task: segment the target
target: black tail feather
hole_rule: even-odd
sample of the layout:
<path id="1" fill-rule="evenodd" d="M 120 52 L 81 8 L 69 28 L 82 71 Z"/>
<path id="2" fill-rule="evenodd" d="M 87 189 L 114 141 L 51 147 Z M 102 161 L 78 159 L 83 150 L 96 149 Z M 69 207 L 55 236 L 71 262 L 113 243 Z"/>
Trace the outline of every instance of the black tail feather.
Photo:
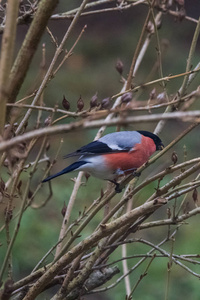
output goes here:
<path id="1" fill-rule="evenodd" d="M 68 173 L 77 169 L 81 166 L 87 163 L 88 162 L 82 161 L 78 161 L 70 165 L 61 171 L 44 179 L 42 182 L 43 183 L 48 181 L 52 179 L 62 175 Z"/>

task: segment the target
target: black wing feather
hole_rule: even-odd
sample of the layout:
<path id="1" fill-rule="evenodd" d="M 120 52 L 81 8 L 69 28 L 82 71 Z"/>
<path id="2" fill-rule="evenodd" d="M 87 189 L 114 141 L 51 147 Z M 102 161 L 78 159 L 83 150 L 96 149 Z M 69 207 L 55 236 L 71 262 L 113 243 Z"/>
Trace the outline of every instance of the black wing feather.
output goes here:
<path id="1" fill-rule="evenodd" d="M 101 154 L 108 153 L 119 152 L 119 150 L 116 150 L 116 151 L 111 148 L 106 144 L 102 142 L 98 141 L 94 141 L 82 147 L 76 151 L 65 156 L 63 157 L 66 158 L 74 156 L 88 155 L 93 154 Z"/>

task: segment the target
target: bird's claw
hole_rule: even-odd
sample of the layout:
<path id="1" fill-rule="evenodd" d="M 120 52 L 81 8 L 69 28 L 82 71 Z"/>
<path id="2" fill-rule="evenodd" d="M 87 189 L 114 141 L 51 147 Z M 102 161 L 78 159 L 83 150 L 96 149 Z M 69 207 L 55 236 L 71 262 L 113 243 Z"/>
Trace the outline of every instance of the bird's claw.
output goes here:
<path id="1" fill-rule="evenodd" d="M 115 188 L 115 192 L 117 193 L 121 193 L 122 192 L 122 188 L 120 188 L 120 184 L 119 183 L 115 183 L 116 187 Z"/>
<path id="2" fill-rule="evenodd" d="M 141 173 L 141 172 L 134 171 L 133 174 L 134 177 L 140 177 Z"/>
<path id="3" fill-rule="evenodd" d="M 114 180 L 108 180 L 111 182 L 114 184 L 115 184 L 115 192 L 117 193 L 121 193 L 122 192 L 122 188 L 120 188 L 120 184 Z"/>

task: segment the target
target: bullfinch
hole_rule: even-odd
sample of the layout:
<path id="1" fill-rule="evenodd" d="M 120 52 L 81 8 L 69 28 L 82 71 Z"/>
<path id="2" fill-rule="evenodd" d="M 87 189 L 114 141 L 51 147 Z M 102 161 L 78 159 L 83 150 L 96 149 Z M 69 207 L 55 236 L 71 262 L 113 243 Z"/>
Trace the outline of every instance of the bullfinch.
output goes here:
<path id="1" fill-rule="evenodd" d="M 59 172 L 44 179 L 43 182 L 49 181 L 54 178 L 72 171 L 84 171 L 95 177 L 113 182 L 116 186 L 116 192 L 120 192 L 117 180 L 120 176 L 126 175 L 135 172 L 137 168 L 144 164 L 155 151 L 162 150 L 164 146 L 160 138 L 156 135 L 147 131 L 122 131 L 108 134 L 99 139 L 88 144 L 82 147 L 76 151 L 65 156 L 64 158 L 73 157 L 78 157 L 77 161 L 73 163 Z"/>

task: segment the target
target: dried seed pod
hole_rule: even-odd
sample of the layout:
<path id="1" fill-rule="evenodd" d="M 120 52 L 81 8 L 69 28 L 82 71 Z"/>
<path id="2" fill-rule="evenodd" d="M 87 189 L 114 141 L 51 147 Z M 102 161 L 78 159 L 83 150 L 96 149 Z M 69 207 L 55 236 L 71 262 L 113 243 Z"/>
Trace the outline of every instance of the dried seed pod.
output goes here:
<path id="1" fill-rule="evenodd" d="M 9 166 L 9 162 L 8 158 L 6 158 L 3 163 L 4 166 L 7 167 Z"/>
<path id="2" fill-rule="evenodd" d="M 45 120 L 44 122 L 44 126 L 46 126 L 46 127 L 51 125 L 52 121 L 52 116 L 48 116 Z"/>
<path id="3" fill-rule="evenodd" d="M 179 21 L 181 21 L 185 18 L 186 14 L 186 12 L 184 8 L 185 7 L 181 7 L 180 9 L 179 16 Z"/>
<path id="4" fill-rule="evenodd" d="M 65 97 L 65 95 L 63 95 L 62 106 L 67 110 L 71 109 L 70 108 L 70 104 L 69 102 Z"/>
<path id="5" fill-rule="evenodd" d="M 167 214 L 169 220 L 171 217 L 171 212 L 170 208 L 167 208 Z"/>
<path id="6" fill-rule="evenodd" d="M 62 216 L 65 217 L 66 212 L 67 208 L 66 204 L 65 203 L 64 201 L 63 207 L 61 211 Z"/>
<path id="7" fill-rule="evenodd" d="M 17 145 L 17 149 L 20 153 L 24 153 L 26 149 L 26 143 L 24 142 L 22 142 Z"/>
<path id="8" fill-rule="evenodd" d="M 6 139 L 11 139 L 12 138 L 14 134 L 13 130 L 12 125 L 8 124 L 6 124 L 4 128 L 3 137 L 3 139 L 8 140 Z"/>
<path id="9" fill-rule="evenodd" d="M 98 100 L 97 93 L 94 95 L 93 95 L 90 101 L 90 108 L 93 108 L 98 106 Z"/>
<path id="10" fill-rule="evenodd" d="M 158 19 L 156 22 L 156 26 L 158 30 L 162 27 L 162 19 Z"/>
<path id="11" fill-rule="evenodd" d="M 106 98 L 101 101 L 101 109 L 109 109 L 111 106 L 110 97 Z"/>
<path id="12" fill-rule="evenodd" d="M 176 162 L 177 164 L 178 158 L 177 153 L 174 151 L 171 156 L 171 159 L 175 166 Z"/>
<path id="13" fill-rule="evenodd" d="M 195 203 L 195 205 L 198 201 L 198 192 L 196 188 L 195 188 L 192 195 L 193 200 Z"/>
<path id="14" fill-rule="evenodd" d="M 152 100 L 156 98 L 156 88 L 155 88 L 150 92 L 149 96 L 150 100 Z"/>
<path id="15" fill-rule="evenodd" d="M 130 92 L 123 94 L 121 97 L 121 102 L 123 103 L 127 103 L 131 101 L 132 99 L 132 92 Z"/>
<path id="16" fill-rule="evenodd" d="M 166 97 L 164 92 L 163 92 L 159 94 L 158 95 L 157 97 L 158 103 L 162 103 L 166 102 Z"/>
<path id="17" fill-rule="evenodd" d="M 153 33 L 154 31 L 154 24 L 150 21 L 149 21 L 146 27 L 146 31 L 149 33 Z"/>
<path id="18" fill-rule="evenodd" d="M 118 59 L 115 66 L 117 71 L 118 71 L 120 75 L 122 75 L 124 67 L 123 62 L 119 59 Z"/>
<path id="19" fill-rule="evenodd" d="M 81 94 L 80 97 L 77 102 L 77 106 L 78 112 L 82 111 L 82 110 L 84 107 L 84 103 L 82 97 L 81 99 Z"/>

